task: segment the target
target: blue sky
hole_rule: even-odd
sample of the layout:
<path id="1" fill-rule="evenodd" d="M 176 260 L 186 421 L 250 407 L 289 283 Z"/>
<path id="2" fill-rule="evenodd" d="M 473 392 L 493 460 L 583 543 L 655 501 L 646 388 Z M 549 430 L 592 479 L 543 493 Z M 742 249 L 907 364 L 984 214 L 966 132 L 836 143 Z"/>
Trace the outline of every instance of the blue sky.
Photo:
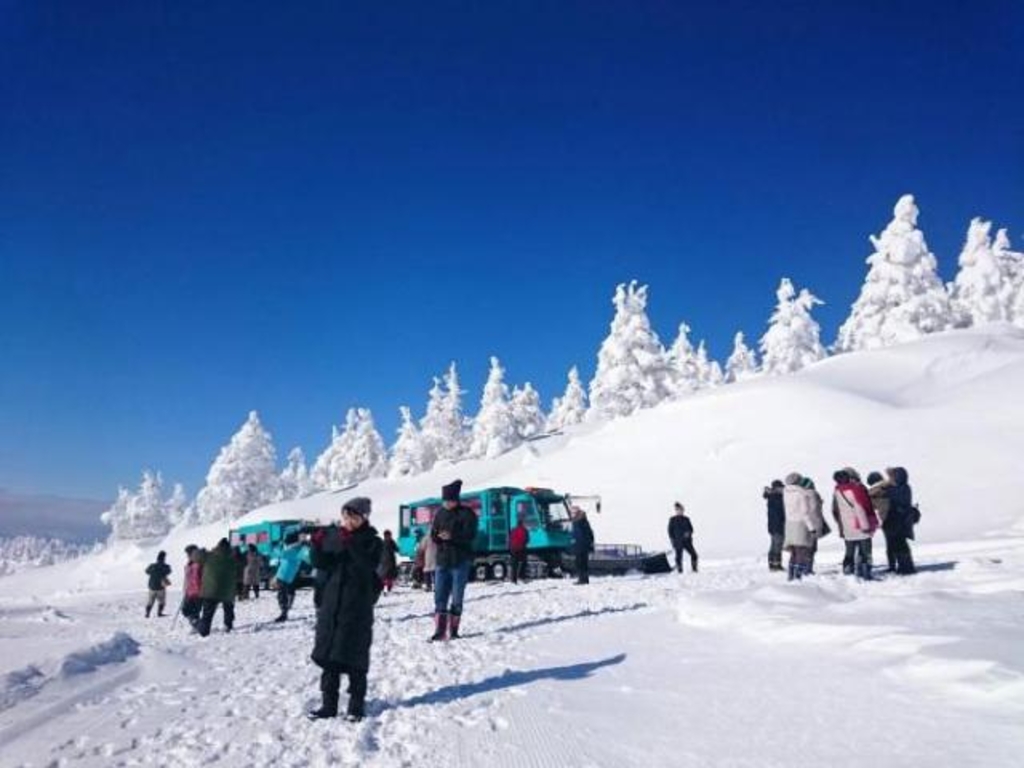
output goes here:
<path id="1" fill-rule="evenodd" d="M 589 377 L 610 317 L 614 284 L 636 278 L 651 285 L 651 320 L 667 344 L 684 318 L 722 359 L 737 328 L 759 337 L 784 274 L 828 302 L 816 313 L 830 342 L 863 280 L 869 233 L 882 230 L 900 193 L 914 192 L 922 210 L 920 223 L 949 280 L 970 217 L 984 214 L 1024 244 L 1024 14 L 1019 3 L 600 2 L 522 3 L 308 3 L 300 10 L 278 4 L 0 2 L 0 410 L 0 488 L 104 498 L 151 466 L 195 492 L 217 450 L 255 407 L 284 453 L 298 443 L 312 460 L 350 405 L 369 406 L 390 441 L 402 402 L 421 412 L 432 377 L 457 360 L 474 410 L 490 354 L 499 354 L 513 383 L 531 380 L 549 401 L 574 363 Z"/>

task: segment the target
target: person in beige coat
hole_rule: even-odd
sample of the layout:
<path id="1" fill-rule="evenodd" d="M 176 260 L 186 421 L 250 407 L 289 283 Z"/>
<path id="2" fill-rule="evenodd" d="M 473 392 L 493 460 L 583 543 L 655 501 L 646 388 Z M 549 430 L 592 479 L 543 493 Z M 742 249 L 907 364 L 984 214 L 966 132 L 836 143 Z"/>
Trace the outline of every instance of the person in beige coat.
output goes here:
<path id="1" fill-rule="evenodd" d="M 799 473 L 793 472 L 786 476 L 783 496 L 786 518 L 784 549 L 790 552 L 788 571 L 789 580 L 799 579 L 810 573 L 812 552 L 815 546 L 818 533 L 823 526 L 820 509 L 816 512 L 815 493 L 802 485 L 803 478 Z"/>

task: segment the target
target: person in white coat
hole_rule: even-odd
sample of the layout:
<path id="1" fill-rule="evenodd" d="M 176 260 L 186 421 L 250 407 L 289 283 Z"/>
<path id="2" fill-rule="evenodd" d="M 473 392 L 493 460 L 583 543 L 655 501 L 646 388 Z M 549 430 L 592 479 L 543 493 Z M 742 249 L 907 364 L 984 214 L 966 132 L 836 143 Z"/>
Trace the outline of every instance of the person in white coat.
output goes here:
<path id="1" fill-rule="evenodd" d="M 819 522 L 820 513 L 815 517 L 815 502 L 811 491 L 801 485 L 803 478 L 799 473 L 793 472 L 786 476 L 783 497 L 786 519 L 784 548 L 790 553 L 788 572 L 789 580 L 799 579 L 810 572 L 811 562 L 811 553 L 815 545 L 817 533 L 821 526 Z"/>

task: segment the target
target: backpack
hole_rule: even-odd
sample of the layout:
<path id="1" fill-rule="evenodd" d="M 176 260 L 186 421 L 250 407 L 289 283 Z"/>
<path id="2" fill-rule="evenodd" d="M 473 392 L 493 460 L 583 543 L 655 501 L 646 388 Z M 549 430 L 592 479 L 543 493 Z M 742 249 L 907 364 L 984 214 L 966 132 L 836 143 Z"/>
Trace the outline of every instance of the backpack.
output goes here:
<path id="1" fill-rule="evenodd" d="M 912 525 L 919 525 L 921 518 L 921 512 L 916 504 L 912 504 L 908 511 L 908 516 L 910 521 Z"/>

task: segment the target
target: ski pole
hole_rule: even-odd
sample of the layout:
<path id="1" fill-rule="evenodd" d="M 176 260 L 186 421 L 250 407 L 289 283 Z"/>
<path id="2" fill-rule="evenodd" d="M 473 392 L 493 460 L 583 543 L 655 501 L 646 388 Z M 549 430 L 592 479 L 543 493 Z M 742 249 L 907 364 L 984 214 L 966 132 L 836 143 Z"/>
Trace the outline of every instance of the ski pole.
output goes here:
<path id="1" fill-rule="evenodd" d="M 178 617 L 181 613 L 185 599 L 184 595 L 180 602 L 172 621 L 171 628 L 171 632 L 175 628 Z"/>

